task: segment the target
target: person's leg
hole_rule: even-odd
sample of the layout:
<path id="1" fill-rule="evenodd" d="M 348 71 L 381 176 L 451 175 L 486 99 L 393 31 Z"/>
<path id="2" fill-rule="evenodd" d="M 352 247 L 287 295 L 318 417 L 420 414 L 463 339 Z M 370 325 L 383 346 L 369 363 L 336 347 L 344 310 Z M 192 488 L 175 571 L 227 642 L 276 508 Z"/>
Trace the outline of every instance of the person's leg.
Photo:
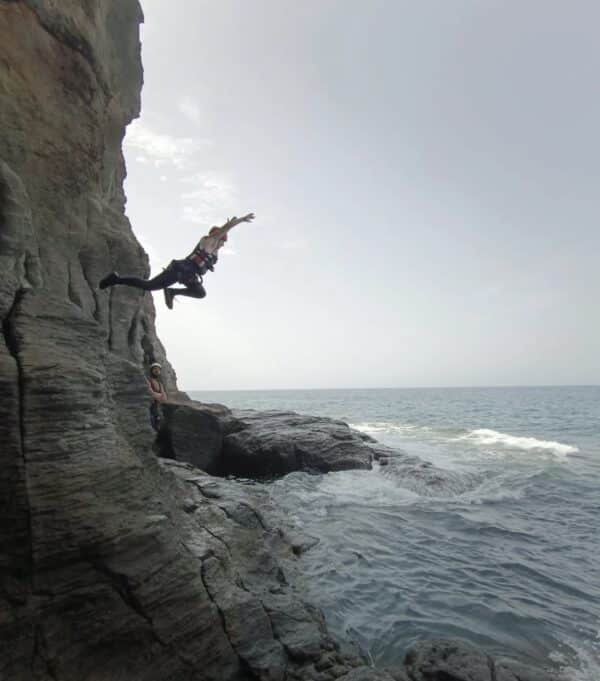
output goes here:
<path id="1" fill-rule="evenodd" d="M 173 297 L 178 296 L 182 296 L 196 298 L 200 299 L 206 297 L 206 292 L 202 284 L 198 280 L 192 284 L 186 285 L 186 288 L 180 289 L 169 289 Z"/>
<path id="2" fill-rule="evenodd" d="M 165 303 L 169 309 L 173 309 L 173 300 L 176 295 L 196 298 L 200 299 L 206 297 L 206 292 L 201 282 L 196 280 L 196 281 L 186 284 L 186 288 L 180 288 L 176 289 L 172 288 L 164 288 Z"/>
<path id="3" fill-rule="evenodd" d="M 114 273 L 104 278 L 99 285 L 101 289 L 117 285 L 123 285 L 138 288 L 147 291 L 152 291 L 162 289 L 176 283 L 178 276 L 177 272 L 175 268 L 169 267 L 155 277 L 148 280 L 136 277 L 122 277 Z"/>
<path id="4" fill-rule="evenodd" d="M 177 273 L 170 269 L 166 269 L 154 278 L 147 280 L 135 277 L 118 277 L 114 285 L 124 285 L 142 289 L 148 291 L 160 290 L 174 284 L 177 280 Z"/>
<path id="5" fill-rule="evenodd" d="M 150 419 L 151 425 L 154 430 L 158 432 L 160 425 L 160 415 L 159 408 L 157 403 L 153 401 L 150 407 Z"/>

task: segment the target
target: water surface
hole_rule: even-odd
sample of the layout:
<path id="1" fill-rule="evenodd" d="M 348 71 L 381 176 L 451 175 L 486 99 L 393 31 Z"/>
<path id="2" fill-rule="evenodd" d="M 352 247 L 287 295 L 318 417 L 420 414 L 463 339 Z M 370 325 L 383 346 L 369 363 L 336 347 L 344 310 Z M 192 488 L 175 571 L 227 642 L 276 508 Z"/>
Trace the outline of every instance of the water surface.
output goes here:
<path id="1" fill-rule="evenodd" d="M 506 654 L 536 663 L 552 661 L 579 681 L 600 680 L 600 521 L 600 387 L 562 388 L 529 388 L 200 392 L 191 394 L 198 400 L 222 402 L 232 407 L 264 409 L 277 408 L 341 418 L 385 443 L 453 472 L 453 484 L 431 490 L 395 474 L 392 468 L 333 473 L 319 476 L 295 473 L 268 485 L 273 501 L 299 529 L 320 538 L 320 543 L 301 558 L 301 574 L 308 598 L 321 605 L 332 629 L 355 640 L 377 663 L 396 663 L 410 644 L 425 635 L 460 636 L 481 645 L 493 654 Z"/>

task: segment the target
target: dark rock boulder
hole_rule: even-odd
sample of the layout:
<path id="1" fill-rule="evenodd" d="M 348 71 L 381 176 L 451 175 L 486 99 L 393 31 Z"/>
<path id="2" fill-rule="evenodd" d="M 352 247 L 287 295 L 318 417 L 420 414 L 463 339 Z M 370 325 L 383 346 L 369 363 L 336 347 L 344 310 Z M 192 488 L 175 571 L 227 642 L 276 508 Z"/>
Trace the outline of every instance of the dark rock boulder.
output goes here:
<path id="1" fill-rule="evenodd" d="M 322 417 L 302 415 L 293 412 L 240 410 L 230 410 L 220 405 L 207 405 L 195 402 L 164 405 L 164 426 L 160 435 L 162 456 L 192 463 L 202 469 L 215 474 L 258 478 L 282 475 L 299 470 L 323 472 L 351 469 L 370 469 L 381 447 L 373 444 L 371 439 L 352 429 L 344 422 Z"/>
<path id="2" fill-rule="evenodd" d="M 244 476 L 268 476 L 279 475 L 298 470 L 325 472 L 352 469 L 370 469 L 374 456 L 373 449 L 359 433 L 350 429 L 346 423 L 328 418 L 302 415 L 293 412 L 236 410 L 231 413 L 244 426 L 225 436 L 223 445 L 222 468 L 223 473 Z"/>
<path id="3" fill-rule="evenodd" d="M 513 660 L 506 660 L 502 659 L 495 662 L 495 681 L 565 681 L 564 675 L 554 671 L 532 667 Z"/>
<path id="4" fill-rule="evenodd" d="M 223 442 L 225 435 L 225 425 L 230 414 L 229 410 L 220 405 L 204 405 L 194 402 L 187 403 L 167 403 L 162 406 L 164 422 L 158 437 L 161 456 L 192 464 L 201 470 L 211 473 L 219 473 L 222 461 Z"/>
<path id="5" fill-rule="evenodd" d="M 492 681 L 493 661 L 489 656 L 476 647 L 466 642 L 450 640 L 432 640 L 422 642 L 414 646 L 406 655 L 405 664 L 411 677 L 416 681 L 444 681 L 450 678 L 459 681 Z"/>
<path id="6" fill-rule="evenodd" d="M 505 661 L 498 663 L 490 656 L 480 649 L 468 642 L 456 639 L 434 639 L 418 643 L 409 650 L 405 659 L 405 665 L 411 681 L 564 681 L 563 677 L 552 671 L 536 669 L 521 664 Z"/>

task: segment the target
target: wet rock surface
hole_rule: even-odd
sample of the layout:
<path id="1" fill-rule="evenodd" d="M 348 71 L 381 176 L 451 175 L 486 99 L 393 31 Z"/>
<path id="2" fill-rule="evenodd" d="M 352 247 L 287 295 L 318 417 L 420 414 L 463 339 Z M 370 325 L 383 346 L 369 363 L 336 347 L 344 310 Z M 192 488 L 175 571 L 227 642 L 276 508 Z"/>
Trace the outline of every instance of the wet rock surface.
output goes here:
<path id="1" fill-rule="evenodd" d="M 465 641 L 457 640 L 434 639 L 416 644 L 406 655 L 405 664 L 408 675 L 412 681 L 561 681 L 562 677 L 549 670 L 536 669 L 510 661 L 498 662 L 477 647 Z"/>
<path id="2" fill-rule="evenodd" d="M 187 464 L 165 460 L 160 466 L 174 478 L 174 494 L 185 516 L 178 523 L 183 544 L 197 562 L 197 568 L 212 602 L 221 616 L 227 638 L 246 671 L 250 671 L 250 678 L 278 679 L 291 678 L 305 678 L 305 674 L 329 669 L 335 662 L 345 673 L 362 662 L 358 654 L 345 652 L 329 635 L 322 617 L 316 609 L 304 603 L 287 580 L 281 563 L 294 558 L 293 548 L 278 529 L 270 524 L 263 514 L 269 503 L 264 487 L 241 485 L 233 481 L 207 475 Z"/>

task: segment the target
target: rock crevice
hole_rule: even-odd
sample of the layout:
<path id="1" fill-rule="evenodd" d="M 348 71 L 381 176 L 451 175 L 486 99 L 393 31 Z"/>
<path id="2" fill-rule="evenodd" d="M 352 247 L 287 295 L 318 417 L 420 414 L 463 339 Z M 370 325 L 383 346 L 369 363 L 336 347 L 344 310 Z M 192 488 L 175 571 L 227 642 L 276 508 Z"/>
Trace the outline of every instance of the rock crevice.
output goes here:
<path id="1" fill-rule="evenodd" d="M 24 290 L 19 290 L 15 295 L 13 302 L 6 316 L 2 322 L 2 329 L 6 348 L 13 359 L 17 368 L 18 408 L 18 428 L 20 448 L 23 460 L 25 461 L 25 429 L 24 406 L 24 374 L 18 351 L 18 342 L 16 333 L 15 322 L 16 310 L 24 294 Z"/>
<path id="2" fill-rule="evenodd" d="M 11 604 L 18 606 L 23 604 L 24 588 L 19 586 L 15 592 L 13 579 L 26 581 L 30 589 L 30 580 L 33 569 L 33 548 L 31 526 L 31 515 L 26 475 L 26 428 L 24 402 L 25 398 L 25 381 L 23 369 L 19 354 L 15 323 L 16 310 L 25 292 L 18 291 L 6 316 L 2 322 L 2 332 L 8 355 L 7 361 L 14 363 L 13 375 L 13 400 L 6 400 L 7 408 L 12 408 L 16 423 L 11 434 L 1 438 L 3 448 L 7 450 L 10 457 L 11 449 L 15 458 L 11 461 L 5 454 L 6 460 L 2 462 L 5 476 L 7 475 L 2 513 L 4 523 L 0 520 L 0 547 L 6 546 L 6 552 L 2 551 L 8 558 L 7 564 L 3 566 L 1 560 L 0 565 L 7 570 L 7 579 L 2 585 L 5 596 Z M 13 421 L 5 414 L 0 413 L 0 419 L 9 424 Z M 0 391 L 4 387 L 0 379 Z M 3 390 L 3 399 L 7 396 Z M 2 358 L 0 353 L 0 368 Z"/>

